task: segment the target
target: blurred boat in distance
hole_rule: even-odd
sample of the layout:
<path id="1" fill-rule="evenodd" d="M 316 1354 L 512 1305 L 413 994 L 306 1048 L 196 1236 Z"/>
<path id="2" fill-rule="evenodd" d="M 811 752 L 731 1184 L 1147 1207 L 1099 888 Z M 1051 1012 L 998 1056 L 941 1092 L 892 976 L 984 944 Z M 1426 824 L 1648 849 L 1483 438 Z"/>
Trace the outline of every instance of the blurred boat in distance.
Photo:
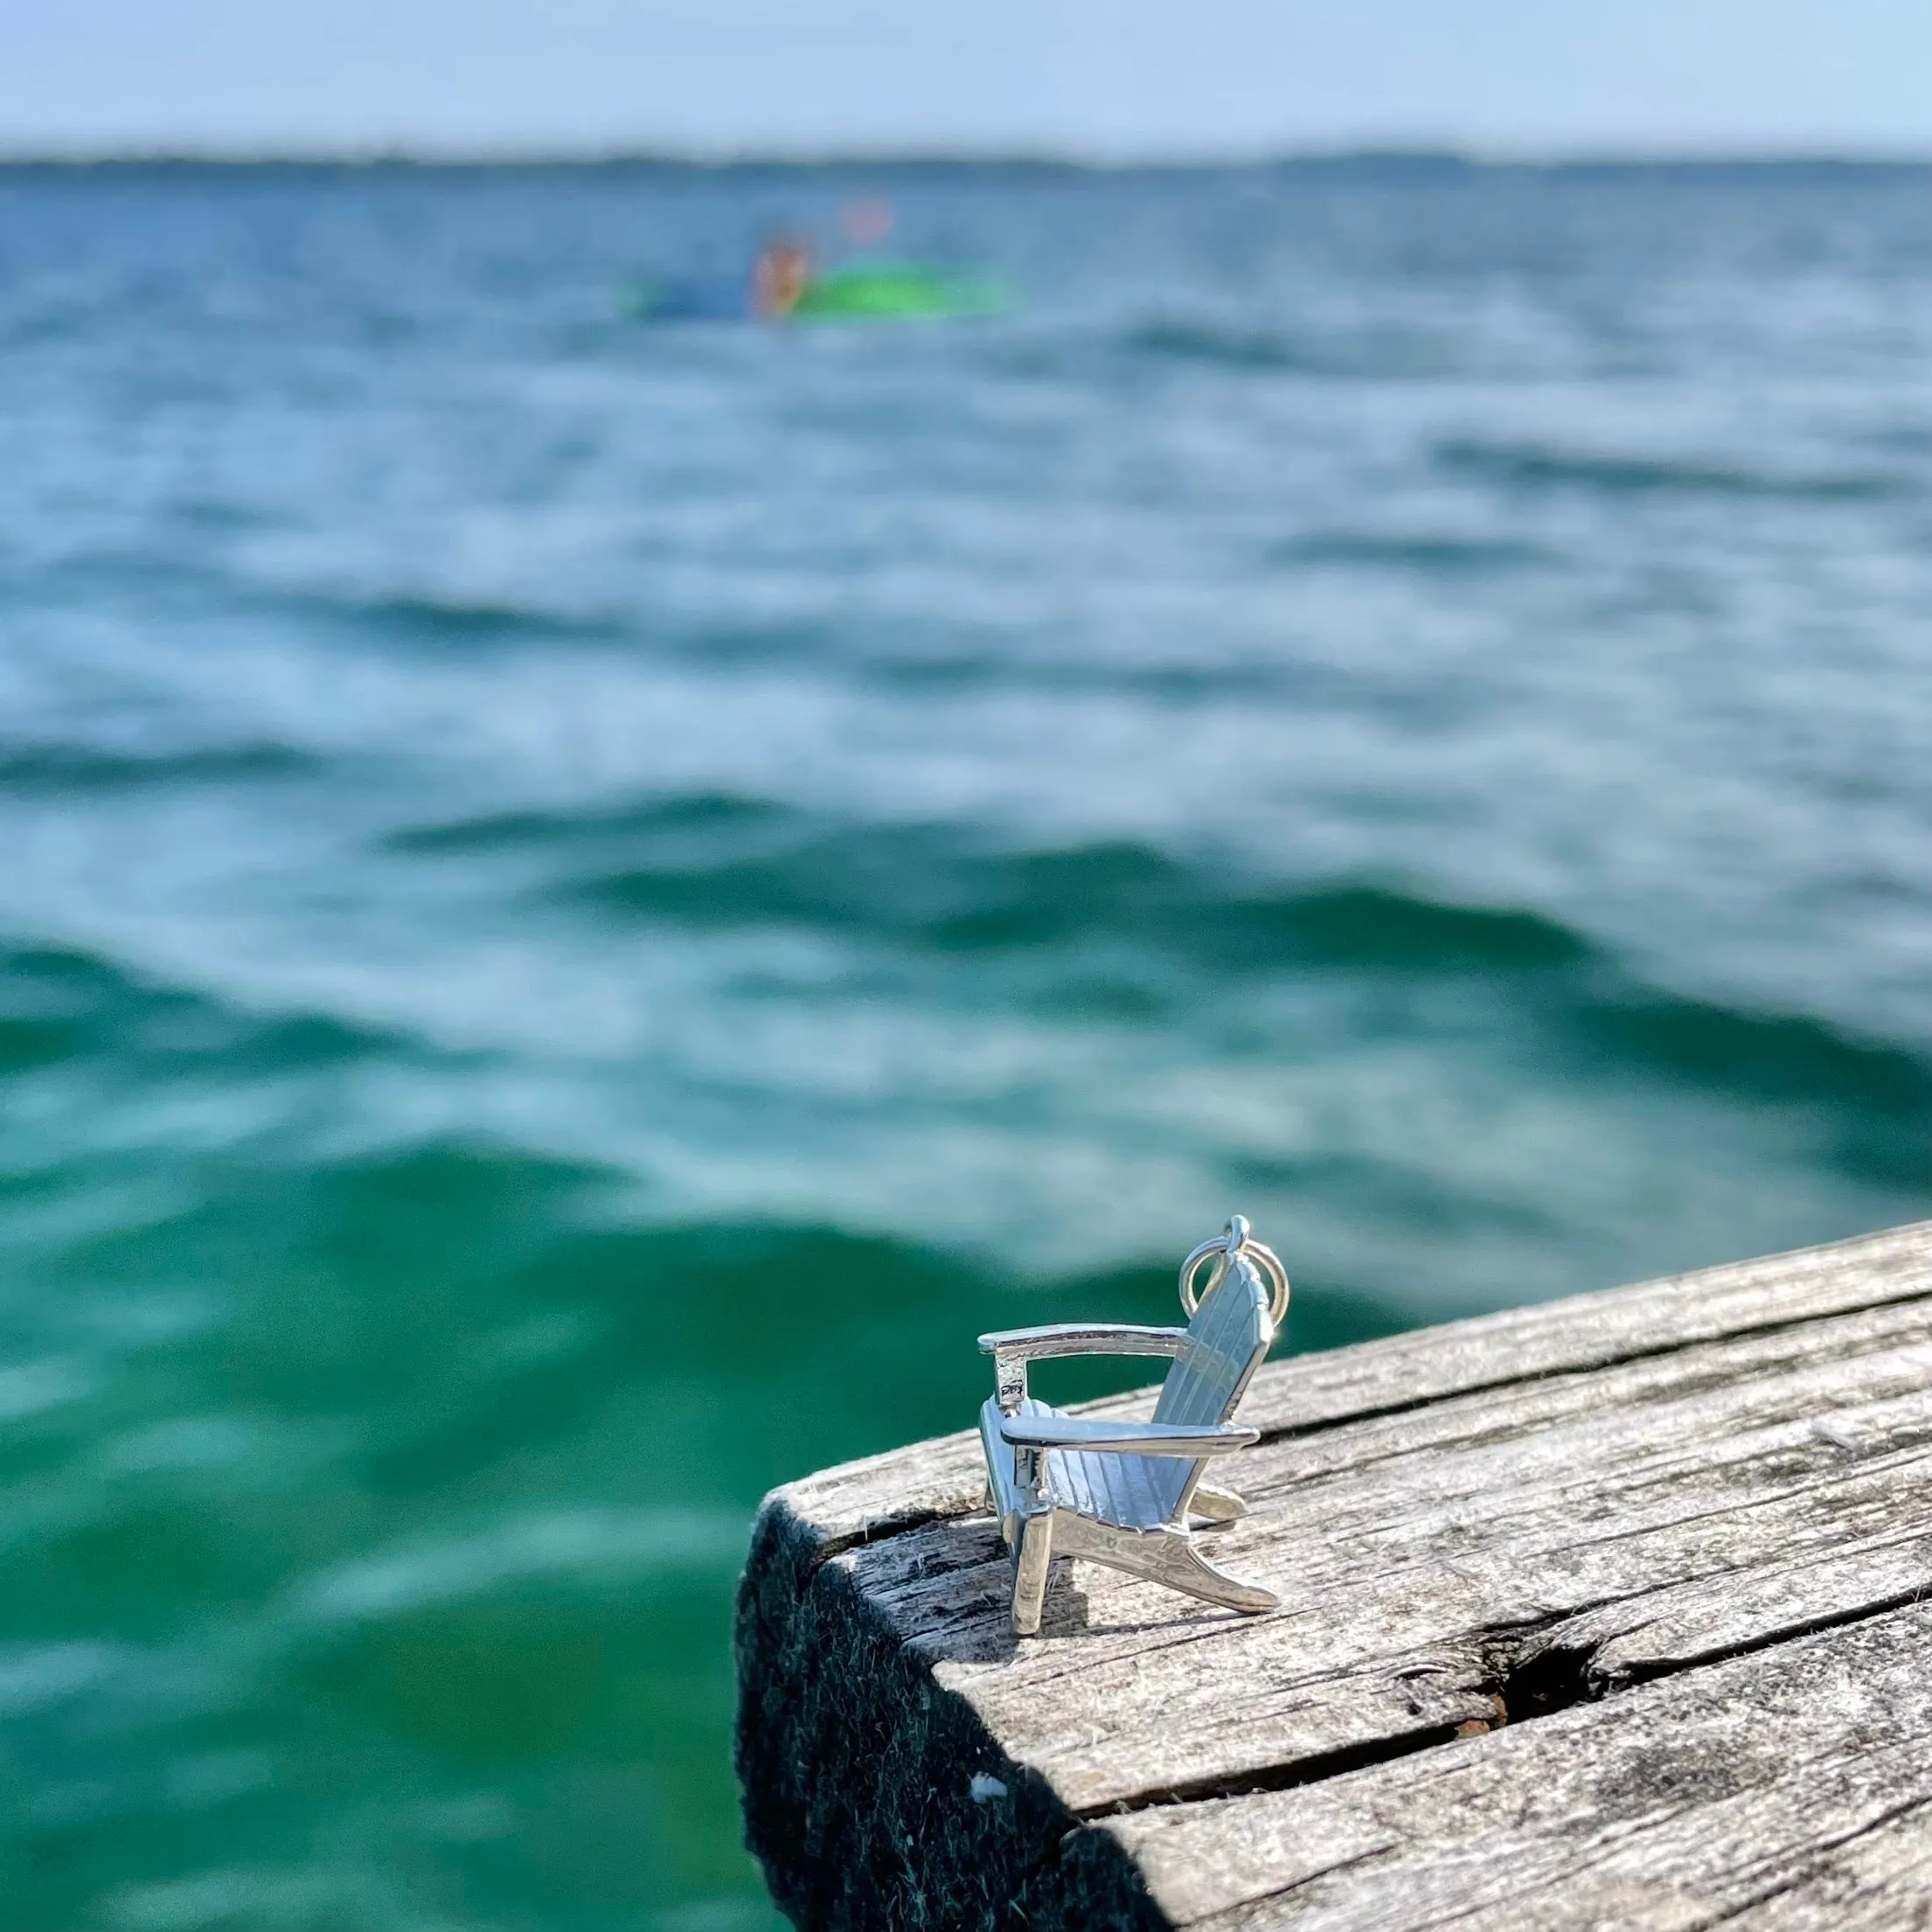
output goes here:
<path id="1" fill-rule="evenodd" d="M 634 275 L 618 289 L 619 309 L 631 319 L 646 323 L 767 321 L 808 323 L 985 318 L 1010 313 L 1018 304 L 1011 286 L 992 275 L 906 260 L 860 259 L 809 279 L 790 306 L 777 311 L 760 311 L 750 287 L 730 277 Z"/>
<path id="2" fill-rule="evenodd" d="M 619 309 L 634 320 L 654 322 L 761 320 L 765 321 L 843 322 L 981 318 L 1008 313 L 1017 306 L 1017 295 L 1006 282 L 989 271 L 862 254 L 822 271 L 810 240 L 798 232 L 782 228 L 767 238 L 747 278 L 636 275 L 619 289 Z M 865 198 L 847 204 L 840 217 L 846 242 L 865 247 L 882 240 L 894 224 L 891 207 L 882 200 Z"/>

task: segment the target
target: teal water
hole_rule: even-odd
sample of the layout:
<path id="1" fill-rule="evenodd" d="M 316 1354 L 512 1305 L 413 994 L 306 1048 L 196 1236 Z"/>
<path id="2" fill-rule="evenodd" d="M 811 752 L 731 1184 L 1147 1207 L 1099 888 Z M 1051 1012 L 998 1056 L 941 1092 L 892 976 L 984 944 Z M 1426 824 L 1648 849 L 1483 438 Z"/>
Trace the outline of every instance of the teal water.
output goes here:
<path id="1" fill-rule="evenodd" d="M 978 1329 L 1092 1312 L 1161 1319 L 1178 1254 L 1240 1207 L 1289 1263 L 1303 1348 L 1932 1213 L 1932 175 L 1916 170 L 1480 170 L 1398 165 L 1166 175 L 925 169 L 857 177 L 777 170 L 0 170 L 0 1922 L 29 1932 L 733 1932 L 773 1922 L 736 1836 L 727 1609 L 751 1512 L 765 1487 L 818 1465 L 967 1423 L 984 1384 Z M 631 326 L 613 299 L 629 275 L 736 274 L 761 231 L 884 185 L 909 252 L 987 267 L 1026 295 L 1004 319 L 886 330 Z"/>

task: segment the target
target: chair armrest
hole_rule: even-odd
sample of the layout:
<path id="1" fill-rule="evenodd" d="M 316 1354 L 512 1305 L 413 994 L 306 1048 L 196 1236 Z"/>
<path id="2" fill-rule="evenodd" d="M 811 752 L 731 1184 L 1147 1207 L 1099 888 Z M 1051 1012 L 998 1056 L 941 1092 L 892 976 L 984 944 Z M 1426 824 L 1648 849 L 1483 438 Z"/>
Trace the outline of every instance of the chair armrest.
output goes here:
<path id="1" fill-rule="evenodd" d="M 1174 1356 L 1186 1336 L 1185 1329 L 1131 1324 L 1057 1324 L 984 1334 L 978 1338 L 981 1352 L 1024 1360 L 1087 1353 Z"/>
<path id="2" fill-rule="evenodd" d="M 1058 1324 L 990 1333 L 979 1337 L 979 1349 L 995 1357 L 996 1386 L 1000 1407 L 1011 1411 L 1027 1395 L 1027 1362 L 1037 1359 L 1085 1354 L 1139 1355 L 1171 1358 L 1178 1354 L 1187 1336 L 1185 1329 L 1129 1324 Z"/>
<path id="3" fill-rule="evenodd" d="M 1129 1454 L 1198 1457 L 1226 1453 L 1252 1445 L 1259 1440 L 1259 1430 L 1234 1424 L 1184 1425 L 1132 1422 L 1053 1415 L 1000 1416 L 1000 1435 L 1017 1450 L 1093 1449 Z"/>

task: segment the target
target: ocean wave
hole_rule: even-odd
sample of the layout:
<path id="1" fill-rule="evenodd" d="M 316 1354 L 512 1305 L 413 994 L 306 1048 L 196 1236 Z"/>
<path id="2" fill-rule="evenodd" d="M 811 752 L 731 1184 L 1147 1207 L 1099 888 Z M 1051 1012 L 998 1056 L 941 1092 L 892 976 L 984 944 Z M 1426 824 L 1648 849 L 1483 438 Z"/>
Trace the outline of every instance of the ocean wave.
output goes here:
<path id="1" fill-rule="evenodd" d="M 356 1557 L 331 1567 L 298 1587 L 291 1610 L 299 1621 L 323 1624 L 371 1621 L 532 1585 L 563 1583 L 636 1585 L 664 1575 L 676 1579 L 693 1570 L 735 1572 L 743 1557 L 747 1525 L 740 1512 L 665 1507 L 628 1510 L 582 1507 L 518 1513 L 463 1535 L 449 1534 Z"/>
<path id="2" fill-rule="evenodd" d="M 1439 535 L 1338 532 L 1300 537 L 1275 545 L 1268 552 L 1270 559 L 1278 563 L 1388 570 L 1435 576 L 1486 575 L 1549 564 L 1552 552 L 1540 546 L 1519 541 Z"/>
<path id="3" fill-rule="evenodd" d="M 1824 1109 L 1858 1145 L 1860 1170 L 1923 1179 L 1932 1143 L 1932 1062 L 1916 1045 L 1864 1038 L 1825 1018 L 1723 1002 L 1657 984 L 1604 941 L 1535 907 L 1456 901 L 1396 881 L 1341 879 L 1280 885 L 1230 865 L 1187 861 L 1140 842 L 1109 841 L 1047 849 L 1000 849 L 968 828 L 941 822 L 861 825 L 768 801 L 699 794 L 580 812 L 530 812 L 423 828 L 402 837 L 402 848 L 443 862 L 511 849 L 539 857 L 538 895 L 646 928 L 812 933 L 876 955 L 918 959 L 933 988 L 997 969 L 1001 999 L 1046 1015 L 1164 1026 L 1198 1001 L 1270 979 L 1368 989 L 1438 983 L 1502 1007 L 1527 1034 L 1517 1047 L 1553 1066 L 1764 1106 Z"/>
<path id="4" fill-rule="evenodd" d="M 251 1012 L 206 994 L 158 983 L 96 953 L 57 946 L 0 944 L 0 1077 L 97 1059 L 130 1074 L 283 1071 L 326 1064 L 395 1046 L 392 1037 L 324 1014 Z"/>
<path id="5" fill-rule="evenodd" d="M 1560 1019 L 1583 1067 L 1593 1071 L 1638 1072 L 1660 1084 L 1723 1095 L 1748 1104 L 1805 1112 L 1824 1129 L 1825 1156 L 1842 1170 L 1871 1182 L 1921 1192 L 1932 1188 L 1932 1057 L 1899 1044 L 1861 1038 L 1815 1017 L 1731 1006 L 1624 981 L 1574 1001 Z"/>
<path id="6" fill-rule="evenodd" d="M 942 824 L 856 827 L 775 806 L 705 799 L 654 805 L 629 822 L 563 816 L 547 836 L 579 841 L 617 863 L 592 867 L 559 889 L 564 895 L 636 917 L 705 925 L 790 924 L 862 934 L 966 956 L 1101 942 L 1129 943 L 1235 972 L 1308 963 L 1394 971 L 1513 969 L 1570 963 L 1588 956 L 1589 943 L 1543 915 L 1518 908 L 1448 904 L 1377 884 L 1348 882 L 1279 890 L 1214 866 L 1187 864 L 1141 843 L 1110 841 L 1052 850 L 995 851 L 963 829 Z M 538 821 L 517 824 L 521 842 L 546 836 Z"/>
<path id="7" fill-rule="evenodd" d="M 772 803 L 724 794 L 695 794 L 602 810 L 548 811 L 535 810 L 505 812 L 401 829 L 385 840 L 388 849 L 401 852 L 482 852 L 570 844 L 632 835 L 725 830 L 783 824 L 794 817 L 788 809 Z"/>
<path id="8" fill-rule="evenodd" d="M 1617 495 L 1733 496 L 1823 501 L 1863 501 L 1898 495 L 1908 487 L 1903 478 L 1886 472 L 1848 471 L 1824 473 L 1783 472 L 1690 459 L 1573 449 L 1547 445 L 1451 437 L 1435 446 L 1436 462 L 1449 470 L 1512 487 L 1581 489 Z"/>
<path id="9" fill-rule="evenodd" d="M 262 740 L 155 750 L 129 750 L 59 743 L 0 745 L 0 793 L 30 796 L 80 796 L 164 787 L 271 781 L 310 775 L 324 768 L 327 761 L 310 753 L 280 742 Z"/>
<path id="10" fill-rule="evenodd" d="M 138 600 L 142 610 L 205 621 L 217 615 L 345 631 L 359 642 L 381 647 L 464 648 L 474 650 L 533 643 L 627 641 L 634 631 L 620 615 L 433 587 L 393 587 L 323 581 L 279 580 L 271 573 L 251 571 L 218 553 L 157 545 L 143 549 L 87 544 L 38 564 L 20 586 L 56 601 L 86 605 L 106 597 Z"/>
<path id="11" fill-rule="evenodd" d="M 499 1496 L 503 1507 L 473 1535 L 390 1539 L 374 1551 L 341 1552 L 326 1521 L 291 1542 L 279 1582 L 322 1622 L 375 1616 L 501 1588 L 715 1566 L 730 1555 L 720 1508 L 740 1516 L 775 1482 L 962 1422 L 983 1398 L 985 1369 L 970 1337 L 1032 1317 L 1045 1304 L 1067 1319 L 1167 1319 L 1173 1302 L 1172 1255 L 1093 1271 L 1030 1271 L 924 1239 L 741 1213 L 657 1222 L 637 1218 L 636 1191 L 607 1170 L 474 1138 L 444 1137 L 357 1154 L 256 1163 L 203 1174 L 198 1197 L 85 1240 L 59 1266 L 81 1268 L 103 1296 L 149 1298 L 223 1282 L 219 1330 L 183 1345 L 219 1354 L 226 1419 L 219 1458 L 143 1446 L 87 1492 L 83 1521 L 49 1523 L 50 1537 L 144 1532 L 154 1490 L 179 1493 L 204 1518 L 272 1464 L 288 1484 L 349 1482 L 381 1496 Z M 580 1498 L 534 1525 L 518 1503 L 527 1481 L 546 1499 L 574 1444 L 615 1435 L 652 1467 L 692 1439 L 711 1443 L 701 1483 L 616 1513 Z M 1297 1350 L 1395 1330 L 1404 1315 L 1349 1284 L 1298 1279 Z M 212 1530 L 182 1588 L 227 1593 L 241 1575 L 268 1582 L 253 1555 Z M 918 1366 L 828 1405 L 822 1392 L 858 1359 Z M 1081 1371 L 1092 1393 L 1145 1380 L 1144 1363 Z M 90 1428 L 128 1428 L 119 1410 L 83 1418 Z"/>
<path id="12" fill-rule="evenodd" d="M 1132 330 L 1126 339 L 1130 349 L 1151 357 L 1235 371 L 1275 372 L 1368 380 L 1438 375 L 1450 365 L 1442 344 L 1416 336 L 1381 332 L 1345 337 L 1317 337 L 1279 330 L 1191 319 L 1171 318 L 1149 321 Z"/>
<path id="13" fill-rule="evenodd" d="M 255 598 L 274 610 L 350 627 L 359 640 L 434 648 L 498 646 L 546 642 L 615 642 L 629 636 L 626 626 L 615 618 L 540 605 L 422 591 L 376 594 L 306 589 L 277 592 L 257 588 Z"/>
<path id="14" fill-rule="evenodd" d="M 1131 348 L 1150 355 L 1236 369 L 1326 374 L 1334 372 L 1332 360 L 1311 344 L 1280 332 L 1194 322 L 1163 321 L 1148 323 L 1135 330 L 1128 339 Z"/>

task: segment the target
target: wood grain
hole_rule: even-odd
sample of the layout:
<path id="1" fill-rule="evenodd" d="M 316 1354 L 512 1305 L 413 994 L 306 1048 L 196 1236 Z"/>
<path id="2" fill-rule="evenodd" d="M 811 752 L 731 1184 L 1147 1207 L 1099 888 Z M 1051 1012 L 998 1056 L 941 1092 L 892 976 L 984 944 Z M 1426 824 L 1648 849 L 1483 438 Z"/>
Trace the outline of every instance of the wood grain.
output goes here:
<path id="1" fill-rule="evenodd" d="M 1884 1899 L 1900 1926 L 1932 1904 L 1922 1878 L 1932 1850 L 1931 1604 L 1874 1617 L 1504 1731 L 1293 1792 L 1150 1811 L 1102 1828 L 1129 1853 L 1172 1922 L 1231 1932 L 1281 1925 L 1303 1932 L 1407 1931 L 1472 1915 L 1493 1932 L 1611 1926 L 1693 1928 L 1735 1919 L 1755 1908 L 1801 1911 L 1801 1887 L 1874 1910 Z M 1839 1882 L 1819 1889 L 1820 1865 L 1831 1859 Z"/>
<path id="2" fill-rule="evenodd" d="M 1320 1923 L 1421 1925 L 1389 1901 L 1414 1894 L 1418 1914 L 1463 1869 L 1415 1822 L 1406 1852 L 1367 1851 L 1352 1792 L 1402 1817 L 1461 1763 L 1541 1786 L 1540 1753 L 1630 1750 L 1709 1692 L 1747 1713 L 1807 1657 L 1890 1685 L 1873 1631 L 1932 1667 L 1916 1599 L 1932 1590 L 1932 1226 L 1924 1226 L 1486 1318 L 1264 1368 L 1239 1414 L 1264 1440 L 1226 1463 L 1252 1515 L 1212 1534 L 1215 1559 L 1282 1595 L 1279 1613 L 1238 1620 L 1085 1564 L 1056 1579 L 1041 1637 L 1016 1643 L 1004 1626 L 1009 1571 L 990 1518 L 974 1515 L 983 1480 L 975 1439 L 953 1436 L 809 1478 L 767 1500 L 740 1602 L 740 1761 L 750 1838 L 782 1902 L 806 1926 L 1142 1925 L 1303 1923 L 1345 1881 L 1297 1876 L 1309 1857 L 1373 1890 Z M 1910 1813 L 1885 1808 L 1890 1746 L 1873 1745 L 1873 1817 L 1834 1847 L 1793 1838 L 1791 1873 L 1762 1892 L 1667 1864 L 1614 1866 L 1618 1905 L 1581 1920 L 1557 1916 L 1560 1887 L 1515 1924 L 1704 1924 L 1726 1913 L 1763 1913 L 1766 1927 L 1829 1922 L 1816 1913 L 1924 1910 L 1926 1844 Z M 1257 1874 L 1212 1824 L 1241 1810 L 1275 1863 Z M 1604 1814 L 1606 1831 L 1649 1831 L 1635 1784 L 1630 1811 Z M 1186 1873 L 1250 1874 L 1227 1894 Z M 1122 1398 L 1094 1412 L 1145 1414 L 1144 1399 Z"/>

